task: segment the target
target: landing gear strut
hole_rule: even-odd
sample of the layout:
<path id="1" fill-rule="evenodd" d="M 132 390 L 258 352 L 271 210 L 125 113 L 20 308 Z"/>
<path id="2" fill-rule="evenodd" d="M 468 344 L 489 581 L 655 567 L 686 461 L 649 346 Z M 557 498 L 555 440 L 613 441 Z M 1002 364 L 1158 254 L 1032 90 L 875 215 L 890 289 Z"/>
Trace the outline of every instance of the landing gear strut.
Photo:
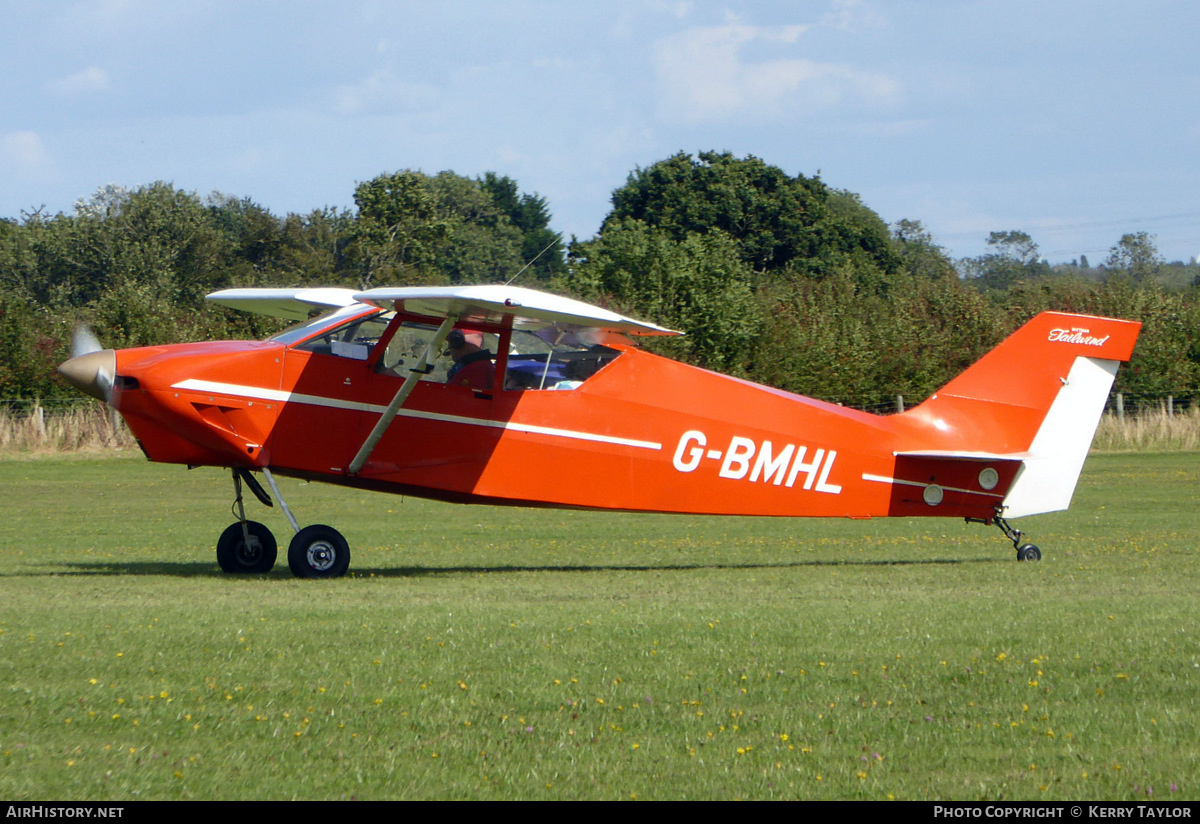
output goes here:
<path id="1" fill-rule="evenodd" d="M 235 574 L 259 574 L 269 572 L 277 558 L 277 545 L 274 536 L 264 524 L 254 521 L 242 521 L 231 524 L 222 534 L 218 540 L 216 550 L 218 564 L 224 572 Z"/>
<path id="2" fill-rule="evenodd" d="M 994 520 L 1005 536 L 1011 540 L 1016 550 L 1016 557 L 1018 561 L 1040 561 L 1042 556 L 1039 548 L 1033 543 L 1021 544 L 1023 533 L 1014 527 L 1005 519 L 997 515 Z"/>
<path id="3" fill-rule="evenodd" d="M 223 571 L 233 574 L 262 574 L 270 571 L 276 561 L 277 553 L 277 543 L 269 528 L 259 522 L 246 520 L 242 495 L 242 478 L 246 478 L 251 489 L 260 500 L 264 500 L 265 494 L 255 480 L 243 469 L 233 469 L 233 477 L 235 492 L 234 513 L 239 520 L 225 529 L 218 540 L 216 548 L 217 561 Z M 265 502 L 270 505 L 268 497 Z"/>
<path id="4" fill-rule="evenodd" d="M 243 480 L 259 501 L 270 508 L 272 499 L 247 469 L 238 466 L 232 470 L 235 491 L 234 514 L 239 519 L 223 532 L 217 543 L 217 560 L 222 570 L 228 573 L 265 573 L 270 571 L 277 559 L 277 543 L 270 530 L 259 522 L 246 520 L 242 492 Z M 288 546 L 288 560 L 291 571 L 297 578 L 330 578 L 343 576 L 349 568 L 350 554 L 348 543 L 336 529 L 323 525 L 311 525 L 302 529 L 281 495 L 274 478 L 269 469 L 263 467 L 262 471 L 296 534 Z"/>
<path id="5" fill-rule="evenodd" d="M 1016 551 L 1016 557 L 1018 561 L 1040 561 L 1042 556 L 1040 549 L 1033 543 L 1020 543 L 1024 533 L 1014 527 L 1004 518 L 1000 515 L 1001 509 L 997 506 L 996 513 L 991 520 L 969 517 L 964 520 L 968 522 L 986 524 L 984 525 L 995 524 L 1013 544 Z"/>

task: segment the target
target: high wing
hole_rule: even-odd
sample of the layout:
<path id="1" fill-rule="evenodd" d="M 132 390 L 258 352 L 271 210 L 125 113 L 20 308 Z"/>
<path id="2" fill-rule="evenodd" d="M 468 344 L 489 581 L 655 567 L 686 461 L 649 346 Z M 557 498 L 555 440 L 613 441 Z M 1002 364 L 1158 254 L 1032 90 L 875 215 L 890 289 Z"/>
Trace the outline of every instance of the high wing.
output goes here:
<path id="1" fill-rule="evenodd" d="M 646 336 L 679 335 L 683 333 L 623 316 L 605 309 L 568 298 L 519 287 L 496 285 L 473 285 L 468 286 L 381 288 L 355 293 L 354 300 L 381 305 L 391 304 L 398 310 L 434 318 L 458 317 L 460 322 L 502 324 L 506 316 L 512 316 L 513 329 L 531 331 L 554 328 L 564 331 L 592 330 Z"/>
<path id="2" fill-rule="evenodd" d="M 206 296 L 206 300 L 216 304 L 243 311 L 297 321 L 307 320 L 313 309 L 342 308 L 356 304 L 355 290 L 335 287 L 317 288 L 238 288 L 219 291 Z"/>

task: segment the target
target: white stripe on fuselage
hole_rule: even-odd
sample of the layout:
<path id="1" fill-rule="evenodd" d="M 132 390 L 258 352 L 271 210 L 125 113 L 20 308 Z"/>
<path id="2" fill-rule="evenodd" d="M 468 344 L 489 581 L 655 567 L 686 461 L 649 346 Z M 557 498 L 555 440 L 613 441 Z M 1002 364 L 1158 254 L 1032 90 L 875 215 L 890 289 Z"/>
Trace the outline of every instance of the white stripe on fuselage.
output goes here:
<path id="1" fill-rule="evenodd" d="M 173 385 L 173 389 L 217 394 L 228 396 L 284 403 L 294 403 L 382 414 L 387 406 L 314 395 L 196 379 L 188 379 Z M 477 426 L 534 434 L 611 444 L 654 450 L 662 450 L 660 443 L 505 421 L 499 421 L 400 408 L 398 416 Z"/>

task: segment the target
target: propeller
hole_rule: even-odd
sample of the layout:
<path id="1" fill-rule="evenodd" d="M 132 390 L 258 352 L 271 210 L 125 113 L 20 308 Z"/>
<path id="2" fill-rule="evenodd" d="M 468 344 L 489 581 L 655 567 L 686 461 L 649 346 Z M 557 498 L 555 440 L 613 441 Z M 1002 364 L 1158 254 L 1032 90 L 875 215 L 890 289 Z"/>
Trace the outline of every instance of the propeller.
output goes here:
<path id="1" fill-rule="evenodd" d="M 71 354 L 72 358 L 103 350 L 103 347 L 89 326 L 81 323 L 75 328 L 71 344 Z"/>
<path id="2" fill-rule="evenodd" d="M 92 331 L 85 324 L 80 324 L 76 329 L 72 338 L 71 351 L 72 357 L 58 367 L 58 373 L 68 384 L 81 391 L 106 403 L 111 403 L 116 361 L 114 349 L 104 349 Z"/>

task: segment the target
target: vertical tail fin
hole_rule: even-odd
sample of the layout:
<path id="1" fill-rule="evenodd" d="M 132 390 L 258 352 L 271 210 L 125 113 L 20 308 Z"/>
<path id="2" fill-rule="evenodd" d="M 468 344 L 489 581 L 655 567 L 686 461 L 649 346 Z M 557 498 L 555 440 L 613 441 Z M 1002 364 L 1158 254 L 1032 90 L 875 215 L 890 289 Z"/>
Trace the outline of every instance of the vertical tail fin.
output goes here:
<path id="1" fill-rule="evenodd" d="M 905 415 L 930 436 L 930 446 L 952 452 L 1021 456 L 1023 467 L 1004 499 L 1004 516 L 1010 518 L 1065 509 L 1068 505 L 1120 362 L 1129 361 L 1141 324 L 1136 322 L 1088 316 L 1046 312 L 1036 316 L 948 385 Z"/>

